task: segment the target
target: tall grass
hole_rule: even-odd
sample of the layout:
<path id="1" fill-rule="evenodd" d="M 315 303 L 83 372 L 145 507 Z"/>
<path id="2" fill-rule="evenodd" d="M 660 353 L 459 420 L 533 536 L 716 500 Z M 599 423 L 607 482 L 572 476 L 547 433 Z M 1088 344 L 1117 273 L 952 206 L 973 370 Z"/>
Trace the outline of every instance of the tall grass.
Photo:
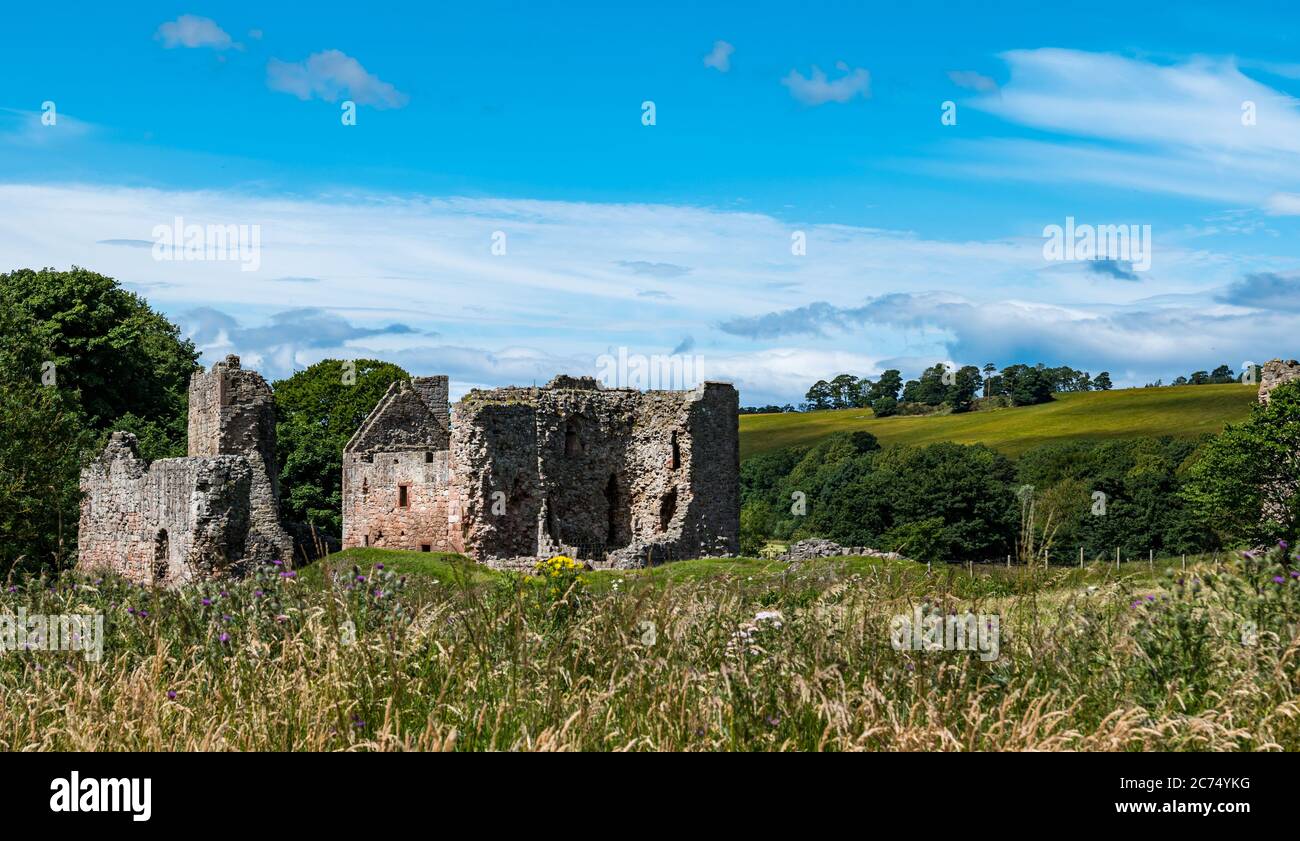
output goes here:
<path id="1" fill-rule="evenodd" d="M 1272 579 L 1273 566 L 1196 567 L 1153 583 L 1122 579 L 1087 585 L 1072 571 L 1036 569 L 994 576 L 924 575 L 885 565 L 821 563 L 697 577 L 606 573 L 542 581 L 515 575 L 485 576 L 456 564 L 433 576 L 327 561 L 308 577 L 265 568 L 253 580 L 170 591 L 145 589 L 115 578 L 33 579 L 0 592 L 0 612 L 105 614 L 105 656 L 95 663 L 72 651 L 0 654 L 0 750 L 1267 750 L 1300 748 L 1296 621 L 1300 578 Z M 965 609 L 1001 615 L 1001 657 L 988 663 L 970 653 L 896 651 L 890 646 L 889 619 L 923 600 L 942 612 Z M 1248 620 L 1256 632 L 1246 645 L 1241 626 Z"/>

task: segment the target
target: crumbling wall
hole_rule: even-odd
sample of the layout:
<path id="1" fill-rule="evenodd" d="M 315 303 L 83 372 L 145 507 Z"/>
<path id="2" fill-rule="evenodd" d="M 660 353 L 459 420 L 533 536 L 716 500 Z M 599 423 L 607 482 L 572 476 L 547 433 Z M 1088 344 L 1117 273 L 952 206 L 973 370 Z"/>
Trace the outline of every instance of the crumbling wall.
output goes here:
<path id="1" fill-rule="evenodd" d="M 453 550 L 475 558 L 535 556 L 543 509 L 538 468 L 535 411 L 535 389 L 500 389 L 490 392 L 476 391 L 455 406 L 452 423 L 449 525 Z"/>
<path id="2" fill-rule="evenodd" d="M 544 388 L 511 388 L 472 392 L 455 407 L 451 447 L 453 516 L 459 517 L 455 548 L 480 560 L 506 560 L 565 553 L 598 566 L 635 567 L 671 559 L 735 553 L 738 549 L 739 494 L 738 395 L 730 385 L 710 382 L 688 392 L 603 389 L 591 378 L 558 377 Z"/>
<path id="3" fill-rule="evenodd" d="M 439 376 L 394 383 L 345 448 L 343 472 L 343 548 L 368 546 L 430 551 L 449 551 L 448 454 L 450 420 L 447 377 Z"/>
<path id="4" fill-rule="evenodd" d="M 1300 361 L 1275 359 L 1262 365 L 1260 371 L 1259 401 L 1267 404 L 1271 391 L 1283 384 L 1300 378 Z"/>
<path id="5" fill-rule="evenodd" d="M 229 355 L 207 372 L 199 371 L 192 376 L 189 389 L 188 452 L 191 457 L 226 455 L 244 456 L 250 463 L 253 475 L 249 504 L 250 530 L 245 549 L 248 559 L 264 561 L 293 559 L 293 541 L 280 523 L 278 473 L 275 449 L 275 404 L 271 387 L 256 371 L 243 370 L 238 356 Z"/>
<path id="6" fill-rule="evenodd" d="M 108 569 L 138 581 L 168 585 L 230 572 L 232 562 L 243 558 L 250 525 L 248 501 L 253 477 L 248 459 L 233 456 L 169 459 L 148 463 L 139 457 L 136 439 L 131 433 L 115 432 L 104 452 L 82 471 L 78 564 L 83 570 Z"/>
<path id="7" fill-rule="evenodd" d="M 147 463 L 139 457 L 135 437 L 116 431 L 102 454 L 82 472 L 78 567 L 85 569 L 111 569 L 139 581 L 170 585 L 198 578 L 241 573 L 254 562 L 292 559 L 292 541 L 279 522 L 278 471 L 275 458 L 275 404 L 270 387 L 258 373 L 241 369 L 238 357 L 230 356 L 207 371 L 194 373 L 189 390 L 188 457 Z"/>

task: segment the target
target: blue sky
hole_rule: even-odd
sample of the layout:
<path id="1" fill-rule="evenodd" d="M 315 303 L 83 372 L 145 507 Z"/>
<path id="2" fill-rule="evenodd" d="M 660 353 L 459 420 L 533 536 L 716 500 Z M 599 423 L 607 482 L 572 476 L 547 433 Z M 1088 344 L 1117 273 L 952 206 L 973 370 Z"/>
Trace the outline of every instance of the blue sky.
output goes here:
<path id="1" fill-rule="evenodd" d="M 211 359 L 235 351 L 277 378 L 327 356 L 382 356 L 418 374 L 450 373 L 455 390 L 593 372 L 604 352 L 698 354 L 708 377 L 736 381 L 746 403 L 797 401 L 812 379 L 900 366 L 910 376 L 933 361 L 1072 364 L 1132 385 L 1216 365 L 1296 355 L 1292 326 L 1300 301 L 1300 43 L 1288 4 L 1102 4 L 1059 11 L 1038 3 L 919 3 L 583 4 L 474 3 L 468 6 L 314 4 L 310 10 L 252 4 L 39 5 L 8 11 L 0 63 L 0 249 L 6 267 L 83 265 L 118 277 L 183 326 Z M 1153 265 L 1139 274 L 1123 263 L 1045 261 L 1042 229 L 1069 217 L 1084 223 L 1151 225 Z M 158 262 L 150 249 L 154 228 L 181 216 L 189 223 L 259 225 L 262 251 L 256 272 L 229 262 Z M 339 120 L 343 100 L 357 103 L 356 126 Z M 56 124 L 41 123 L 42 103 L 54 102 Z M 942 124 L 943 102 L 955 104 L 956 125 Z M 490 251 L 494 232 L 506 234 L 506 254 Z M 807 238 L 806 254 L 790 253 L 795 231 Z M 642 124 L 645 100 L 655 102 L 655 125 Z"/>

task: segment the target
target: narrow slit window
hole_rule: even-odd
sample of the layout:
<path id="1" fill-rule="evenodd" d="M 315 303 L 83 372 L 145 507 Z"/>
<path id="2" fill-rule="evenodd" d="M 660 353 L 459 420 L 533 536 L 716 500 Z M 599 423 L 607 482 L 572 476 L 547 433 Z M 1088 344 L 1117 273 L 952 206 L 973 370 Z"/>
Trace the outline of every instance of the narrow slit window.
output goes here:
<path id="1" fill-rule="evenodd" d="M 408 495 L 408 485 L 398 485 L 398 507 L 403 508 L 407 508 L 409 504 Z"/>

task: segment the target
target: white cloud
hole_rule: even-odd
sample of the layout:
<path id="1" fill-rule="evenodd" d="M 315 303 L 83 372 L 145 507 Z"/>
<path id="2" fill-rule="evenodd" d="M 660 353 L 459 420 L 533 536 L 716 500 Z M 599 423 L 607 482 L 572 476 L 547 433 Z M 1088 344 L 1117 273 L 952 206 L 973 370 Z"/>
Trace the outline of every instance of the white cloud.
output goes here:
<path id="1" fill-rule="evenodd" d="M 165 48 L 171 49 L 178 47 L 192 48 L 209 47 L 216 50 L 223 50 L 238 46 L 224 30 L 212 19 L 186 14 L 179 16 L 178 20 L 162 23 L 155 34 L 155 39 L 161 40 Z"/>
<path id="2" fill-rule="evenodd" d="M 847 103 L 856 96 L 870 98 L 870 73 L 862 68 L 851 69 L 845 62 L 839 61 L 835 67 L 845 75 L 830 81 L 824 71 L 814 65 L 810 77 L 805 77 L 793 68 L 781 83 L 788 88 L 795 99 L 806 105 L 820 105 L 828 102 Z"/>
<path id="3" fill-rule="evenodd" d="M 369 105 L 379 109 L 400 108 L 408 104 L 408 96 L 369 72 L 355 59 L 338 50 L 328 50 L 310 55 L 304 62 L 294 63 L 272 58 L 267 65 L 267 83 L 272 90 L 289 93 L 303 100 L 318 98 L 328 102 L 336 102 L 343 96 L 361 105 Z"/>
<path id="4" fill-rule="evenodd" d="M 389 195 L 262 197 L 231 191 L 182 191 L 86 186 L 36 186 L 0 184 L 0 247 L 6 266 L 81 265 L 121 279 L 183 325 L 191 312 L 209 309 L 228 318 L 211 320 L 202 336 L 208 363 L 226 352 L 247 353 L 275 377 L 328 356 L 379 356 L 419 374 L 449 373 L 460 384 L 495 385 L 543 382 L 558 372 L 596 373 L 598 356 L 624 346 L 633 354 L 667 354 L 690 335 L 709 377 L 737 381 L 746 404 L 796 401 L 811 382 L 842 370 L 870 374 L 883 358 L 953 358 L 980 363 L 990 341 L 1004 343 L 997 361 L 1032 361 L 1037 348 L 1057 350 L 1076 366 L 1095 353 L 1132 354 L 1135 369 L 1147 355 L 1165 378 L 1208 349 L 1250 344 L 1258 355 L 1286 353 L 1290 325 L 1273 318 L 1222 321 L 1250 312 L 1214 297 L 1247 272 L 1294 271 L 1283 260 L 1255 254 L 1223 255 L 1159 239 L 1154 266 L 1136 282 L 1114 279 L 1077 264 L 1044 264 L 1040 237 L 951 242 L 920 237 L 911 232 L 783 221 L 767 215 L 680 206 Z M 156 262 L 146 244 L 156 225 L 171 225 L 176 215 L 193 224 L 260 225 L 260 270 L 244 273 L 237 262 Z M 814 295 L 837 315 L 821 333 L 791 330 L 796 316 L 777 317 L 775 331 L 723 330 L 720 325 L 809 307 Z M 845 313 L 892 292 L 904 296 L 870 324 Z M 791 230 L 807 232 L 808 255 L 790 255 Z M 492 255 L 492 231 L 507 233 L 507 254 Z M 818 310 L 804 314 L 815 326 Z"/>
<path id="5" fill-rule="evenodd" d="M 952 70 L 947 73 L 950 80 L 960 87 L 986 93 L 998 90 L 998 86 L 996 81 L 975 71 L 966 70 L 962 71 Z"/>
<path id="6" fill-rule="evenodd" d="M 723 73 L 729 72 L 730 66 L 730 57 L 734 50 L 734 46 L 724 40 L 718 40 L 714 44 L 710 53 L 703 57 L 703 66 L 713 68 Z"/>
<path id="7" fill-rule="evenodd" d="M 1160 64 L 1117 55 L 1050 48 L 1003 53 L 1012 75 L 1005 85 L 973 100 L 969 105 L 1023 126 L 1059 136 L 1046 140 L 1002 139 L 954 145 L 965 153 L 950 168 L 994 178 L 1036 178 L 1043 170 L 1073 180 L 1198 198 L 1218 203 L 1266 208 L 1275 213 L 1293 213 L 1296 205 L 1285 194 L 1300 194 L 1300 101 L 1243 74 L 1234 60 L 1227 58 L 1197 58 L 1174 64 Z"/>

